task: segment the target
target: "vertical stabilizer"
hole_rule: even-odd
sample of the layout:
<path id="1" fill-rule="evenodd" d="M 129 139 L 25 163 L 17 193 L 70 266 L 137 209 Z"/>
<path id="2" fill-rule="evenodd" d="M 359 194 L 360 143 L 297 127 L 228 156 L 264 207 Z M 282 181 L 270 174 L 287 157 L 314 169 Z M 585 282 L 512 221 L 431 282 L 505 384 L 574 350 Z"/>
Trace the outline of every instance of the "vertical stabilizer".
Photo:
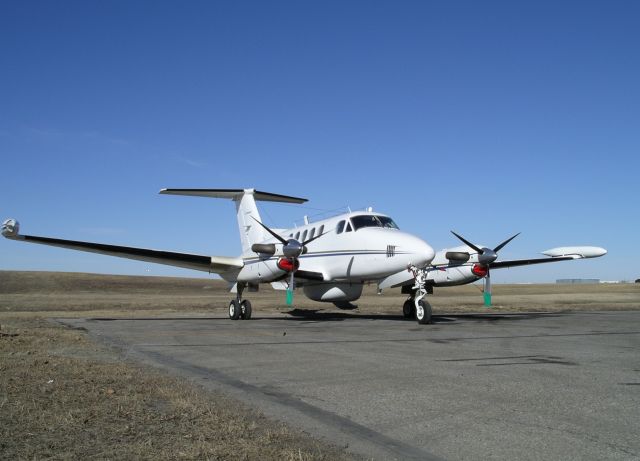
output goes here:
<path id="1" fill-rule="evenodd" d="M 225 198 L 233 200 L 236 206 L 237 218 L 243 254 L 251 251 L 252 244 L 264 241 L 267 237 L 265 229 L 253 220 L 262 221 L 255 201 L 266 201 L 301 204 L 307 201 L 306 199 L 258 191 L 254 189 L 162 189 L 159 193 L 164 194 L 194 196 L 198 196 L 214 198 Z"/>
<path id="2" fill-rule="evenodd" d="M 238 195 L 233 199 L 236 205 L 237 219 L 242 247 L 243 254 L 249 252 L 253 243 L 261 242 L 267 238 L 265 229 L 253 220 L 262 221 L 256 204 L 255 195 L 255 190 L 251 189 L 245 189 L 243 193 Z"/>

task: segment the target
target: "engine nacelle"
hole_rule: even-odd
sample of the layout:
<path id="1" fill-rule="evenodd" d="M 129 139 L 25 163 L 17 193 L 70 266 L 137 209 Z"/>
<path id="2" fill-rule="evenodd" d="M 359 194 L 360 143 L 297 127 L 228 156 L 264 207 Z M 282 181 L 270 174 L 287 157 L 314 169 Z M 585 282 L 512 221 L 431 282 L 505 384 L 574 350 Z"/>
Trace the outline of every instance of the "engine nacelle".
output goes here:
<path id="1" fill-rule="evenodd" d="M 276 247 L 275 244 L 265 244 L 255 243 L 257 244 L 253 244 L 251 248 L 253 252 L 255 252 L 261 254 L 270 255 L 274 255 L 276 251 Z"/>
<path id="2" fill-rule="evenodd" d="M 340 284 L 329 284 L 307 285 L 304 286 L 304 294 L 310 299 L 316 301 L 325 302 L 354 301 L 360 298 L 362 294 L 363 288 L 363 284 L 353 284 L 344 283 Z"/>
<path id="3" fill-rule="evenodd" d="M 288 273 L 295 271 L 299 268 L 299 260 L 297 259 L 291 259 L 283 257 L 279 258 L 277 262 L 277 266 L 279 269 L 284 271 Z"/>
<path id="4" fill-rule="evenodd" d="M 473 266 L 467 265 L 455 266 L 449 267 L 443 270 L 430 271 L 428 277 L 428 281 L 432 281 L 434 286 L 449 286 L 458 285 L 471 282 L 484 275 L 479 275 L 473 272 L 473 268 L 480 265 L 476 264 Z"/>
<path id="5" fill-rule="evenodd" d="M 455 251 L 449 251 L 445 253 L 445 257 L 451 261 L 460 262 L 464 263 L 465 262 L 469 260 L 470 256 L 471 255 L 467 252 Z"/>

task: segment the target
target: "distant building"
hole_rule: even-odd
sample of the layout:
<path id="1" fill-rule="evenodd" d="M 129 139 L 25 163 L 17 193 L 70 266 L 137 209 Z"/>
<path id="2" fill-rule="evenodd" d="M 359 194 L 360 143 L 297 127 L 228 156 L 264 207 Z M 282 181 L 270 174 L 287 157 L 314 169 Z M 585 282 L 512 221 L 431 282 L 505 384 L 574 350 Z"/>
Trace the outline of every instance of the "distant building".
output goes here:
<path id="1" fill-rule="evenodd" d="M 557 279 L 556 282 L 558 284 L 598 284 L 600 283 L 600 279 Z"/>

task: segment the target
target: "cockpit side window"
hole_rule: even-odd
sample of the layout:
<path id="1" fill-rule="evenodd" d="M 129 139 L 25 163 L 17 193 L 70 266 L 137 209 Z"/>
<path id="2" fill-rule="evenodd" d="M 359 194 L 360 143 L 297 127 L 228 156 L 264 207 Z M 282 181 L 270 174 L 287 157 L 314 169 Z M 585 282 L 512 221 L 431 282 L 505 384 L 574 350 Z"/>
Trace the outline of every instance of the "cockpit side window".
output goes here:
<path id="1" fill-rule="evenodd" d="M 391 218 L 383 216 L 377 216 L 380 221 L 382 225 L 382 227 L 386 228 L 399 229 L 397 225 Z"/>
<path id="2" fill-rule="evenodd" d="M 339 234 L 343 232 L 345 224 L 345 223 L 344 219 L 337 224 L 336 231 L 336 233 Z"/>
<path id="3" fill-rule="evenodd" d="M 351 224 L 348 221 L 347 223 L 345 232 L 351 232 L 352 230 Z"/>

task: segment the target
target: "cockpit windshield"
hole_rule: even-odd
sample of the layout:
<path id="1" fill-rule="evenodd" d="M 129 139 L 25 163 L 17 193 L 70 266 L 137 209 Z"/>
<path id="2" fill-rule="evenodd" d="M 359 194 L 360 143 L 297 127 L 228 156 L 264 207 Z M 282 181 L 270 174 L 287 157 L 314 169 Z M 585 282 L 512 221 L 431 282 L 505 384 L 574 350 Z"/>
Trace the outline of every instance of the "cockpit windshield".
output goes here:
<path id="1" fill-rule="evenodd" d="M 383 216 L 369 215 L 361 215 L 350 218 L 355 231 L 361 228 L 368 227 L 379 227 L 393 229 L 398 229 L 398 227 L 392 219 L 388 217 Z"/>

